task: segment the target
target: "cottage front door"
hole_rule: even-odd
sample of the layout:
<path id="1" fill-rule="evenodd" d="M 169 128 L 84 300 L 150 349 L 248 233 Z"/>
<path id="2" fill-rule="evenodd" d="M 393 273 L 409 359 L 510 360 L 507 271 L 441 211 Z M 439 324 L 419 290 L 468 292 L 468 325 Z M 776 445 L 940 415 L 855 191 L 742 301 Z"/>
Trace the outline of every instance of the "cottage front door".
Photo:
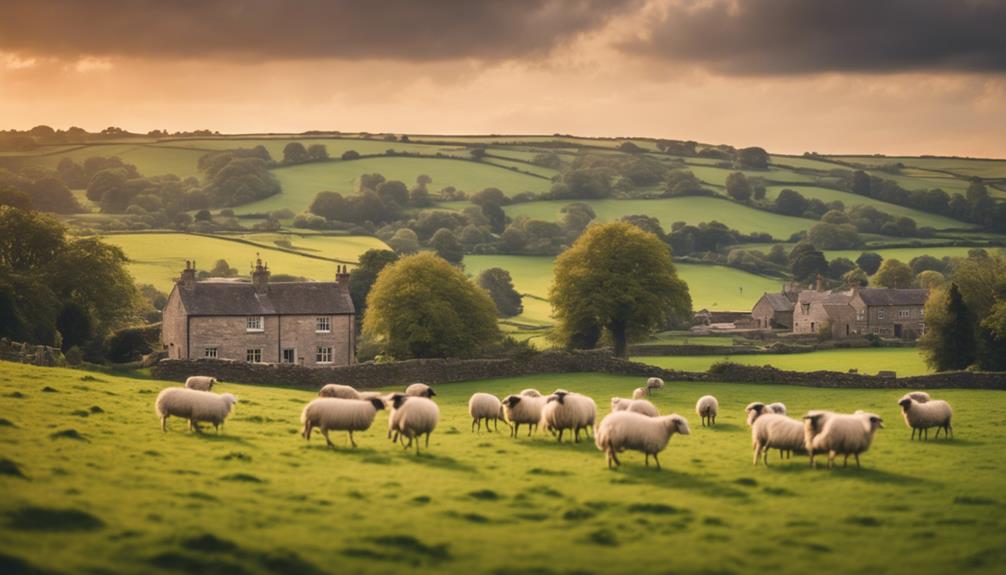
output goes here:
<path id="1" fill-rule="evenodd" d="M 895 324 L 894 327 L 894 336 L 899 338 L 902 337 L 902 325 L 900 324 Z"/>

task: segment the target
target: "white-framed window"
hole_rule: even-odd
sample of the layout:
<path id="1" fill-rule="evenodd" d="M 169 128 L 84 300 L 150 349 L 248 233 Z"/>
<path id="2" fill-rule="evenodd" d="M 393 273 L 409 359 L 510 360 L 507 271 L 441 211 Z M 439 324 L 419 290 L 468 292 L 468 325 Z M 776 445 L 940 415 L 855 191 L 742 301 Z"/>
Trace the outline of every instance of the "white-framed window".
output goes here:
<path id="1" fill-rule="evenodd" d="M 910 318 L 911 316 L 911 311 L 908 309 L 898 310 L 898 317 L 901 318 Z"/>
<path id="2" fill-rule="evenodd" d="M 924 307 L 919 309 L 919 314 L 920 318 L 924 318 Z"/>
<path id="3" fill-rule="evenodd" d="M 881 319 L 879 320 L 885 319 L 885 317 L 886 315 L 884 310 L 878 310 L 877 313 L 877 319 Z"/>
<path id="4" fill-rule="evenodd" d="M 264 331 L 263 324 L 264 326 L 263 316 L 250 316 L 246 318 L 246 332 L 260 332 Z"/>
<path id="5" fill-rule="evenodd" d="M 316 349 L 316 363 L 331 363 L 333 355 L 333 347 L 317 346 Z"/>
<path id="6" fill-rule="evenodd" d="M 316 333 L 331 333 L 331 317 L 327 316 L 320 316 L 316 318 Z"/>
<path id="7" fill-rule="evenodd" d="M 218 358 L 218 347 L 205 347 L 203 357 L 206 358 Z"/>
<path id="8" fill-rule="evenodd" d="M 864 310 L 857 310 L 856 315 L 857 322 L 858 321 L 864 321 L 865 319 L 865 314 Z"/>
<path id="9" fill-rule="evenodd" d="M 262 363 L 262 352 L 261 348 L 248 348 L 246 351 L 246 361 L 252 363 Z"/>
<path id="10" fill-rule="evenodd" d="M 283 348 L 282 353 L 281 362 L 287 364 L 292 364 L 296 363 L 296 352 L 295 348 Z"/>

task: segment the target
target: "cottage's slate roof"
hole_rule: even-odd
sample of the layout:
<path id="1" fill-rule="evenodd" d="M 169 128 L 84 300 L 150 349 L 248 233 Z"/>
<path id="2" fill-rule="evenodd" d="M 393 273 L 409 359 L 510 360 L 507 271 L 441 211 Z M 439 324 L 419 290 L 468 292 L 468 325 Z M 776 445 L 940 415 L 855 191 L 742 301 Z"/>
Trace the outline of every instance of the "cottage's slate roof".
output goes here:
<path id="1" fill-rule="evenodd" d="M 825 302 L 820 304 L 824 308 L 825 312 L 829 319 L 837 321 L 852 321 L 855 317 L 855 309 L 847 303 L 829 303 Z"/>
<path id="2" fill-rule="evenodd" d="M 899 289 L 877 288 L 863 288 L 858 291 L 859 296 L 866 305 L 871 306 L 894 306 L 917 305 L 924 305 L 928 296 L 928 290 L 924 289 Z"/>
<path id="3" fill-rule="evenodd" d="M 769 303 L 769 304 L 774 311 L 793 311 L 795 302 L 786 295 L 788 294 L 778 293 L 764 293 L 762 298 Z"/>
<path id="4" fill-rule="evenodd" d="M 176 287 L 183 305 L 188 315 L 209 316 L 280 315 L 333 315 L 352 314 L 355 310 L 350 296 L 335 282 L 285 282 L 269 283 L 267 292 L 262 294 L 257 293 L 253 284 L 246 282 L 197 282 L 193 289 L 186 289 L 180 285 Z"/>
<path id="5" fill-rule="evenodd" d="M 849 291 L 837 291 L 839 292 L 826 291 L 804 290 L 799 293 L 798 298 L 798 303 L 803 304 L 808 304 L 817 302 L 828 303 L 848 303 L 852 298 L 852 293 Z"/>

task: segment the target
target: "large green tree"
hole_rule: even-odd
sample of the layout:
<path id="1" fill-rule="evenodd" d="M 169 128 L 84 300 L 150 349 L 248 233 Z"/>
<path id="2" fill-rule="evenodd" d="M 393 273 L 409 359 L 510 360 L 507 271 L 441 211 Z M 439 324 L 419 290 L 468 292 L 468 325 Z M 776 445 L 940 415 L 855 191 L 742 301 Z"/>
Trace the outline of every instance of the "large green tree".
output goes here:
<path id="1" fill-rule="evenodd" d="M 518 315 L 523 312 L 522 296 L 515 290 L 510 273 L 504 269 L 496 267 L 486 269 L 479 274 L 476 281 L 479 286 L 487 291 L 495 304 L 500 317 L 510 317 Z"/>
<path id="2" fill-rule="evenodd" d="M 382 344 L 386 352 L 398 359 L 440 357 L 477 357 L 498 342 L 501 336 L 497 324 L 495 306 L 486 291 L 478 287 L 458 269 L 433 253 L 425 252 L 405 257 L 384 269 L 379 275 L 367 299 L 367 313 L 364 319 L 364 333 Z"/>
<path id="3" fill-rule="evenodd" d="M 974 317 L 968 307 L 956 283 L 951 283 L 949 290 L 935 290 L 930 296 L 925 307 L 926 332 L 920 339 L 918 344 L 928 365 L 937 371 L 956 370 L 964 369 L 973 363 L 976 358 L 975 326 Z"/>
<path id="4" fill-rule="evenodd" d="M 360 256 L 358 265 L 350 272 L 349 285 L 350 296 L 354 304 L 356 314 L 357 328 L 361 327 L 363 319 L 366 315 L 367 303 L 367 298 L 379 273 L 388 265 L 398 260 L 399 256 L 395 251 L 376 249 L 372 249 L 365 252 Z"/>
<path id="5" fill-rule="evenodd" d="M 879 287 L 894 288 L 911 288 L 914 282 L 914 275 L 910 267 L 906 264 L 896 259 L 887 259 L 881 265 L 879 269 L 873 278 L 873 284 Z"/>
<path id="6" fill-rule="evenodd" d="M 550 298 L 558 324 L 558 336 L 566 346 L 575 347 L 590 342 L 590 334 L 600 335 L 602 330 L 610 336 L 617 356 L 626 356 L 628 339 L 643 335 L 665 324 L 669 317 L 684 317 L 691 313 L 691 301 L 687 284 L 677 276 L 668 247 L 654 235 L 626 222 L 614 222 L 589 227 L 572 246 L 557 258 Z"/>

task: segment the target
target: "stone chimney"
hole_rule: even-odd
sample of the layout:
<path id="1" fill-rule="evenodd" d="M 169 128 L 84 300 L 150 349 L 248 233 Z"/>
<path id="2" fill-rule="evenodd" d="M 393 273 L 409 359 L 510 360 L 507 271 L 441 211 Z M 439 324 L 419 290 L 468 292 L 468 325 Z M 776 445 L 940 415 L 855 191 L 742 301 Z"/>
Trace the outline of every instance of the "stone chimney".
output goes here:
<path id="1" fill-rule="evenodd" d="M 342 290 L 348 292 L 349 286 L 349 277 L 348 266 L 344 265 L 337 265 L 336 280 L 337 283 Z"/>
<path id="2" fill-rule="evenodd" d="M 267 293 L 270 273 L 267 264 L 264 265 L 258 253 L 257 255 L 256 262 L 252 272 L 252 282 L 255 288 L 256 293 L 262 294 Z"/>
<path id="3" fill-rule="evenodd" d="M 819 273 L 816 277 L 815 288 L 818 292 L 824 291 L 824 280 L 823 276 Z"/>
<path id="4" fill-rule="evenodd" d="M 187 260 L 185 261 L 186 266 L 177 282 L 182 289 L 193 290 L 196 285 L 196 273 L 195 262 Z"/>

